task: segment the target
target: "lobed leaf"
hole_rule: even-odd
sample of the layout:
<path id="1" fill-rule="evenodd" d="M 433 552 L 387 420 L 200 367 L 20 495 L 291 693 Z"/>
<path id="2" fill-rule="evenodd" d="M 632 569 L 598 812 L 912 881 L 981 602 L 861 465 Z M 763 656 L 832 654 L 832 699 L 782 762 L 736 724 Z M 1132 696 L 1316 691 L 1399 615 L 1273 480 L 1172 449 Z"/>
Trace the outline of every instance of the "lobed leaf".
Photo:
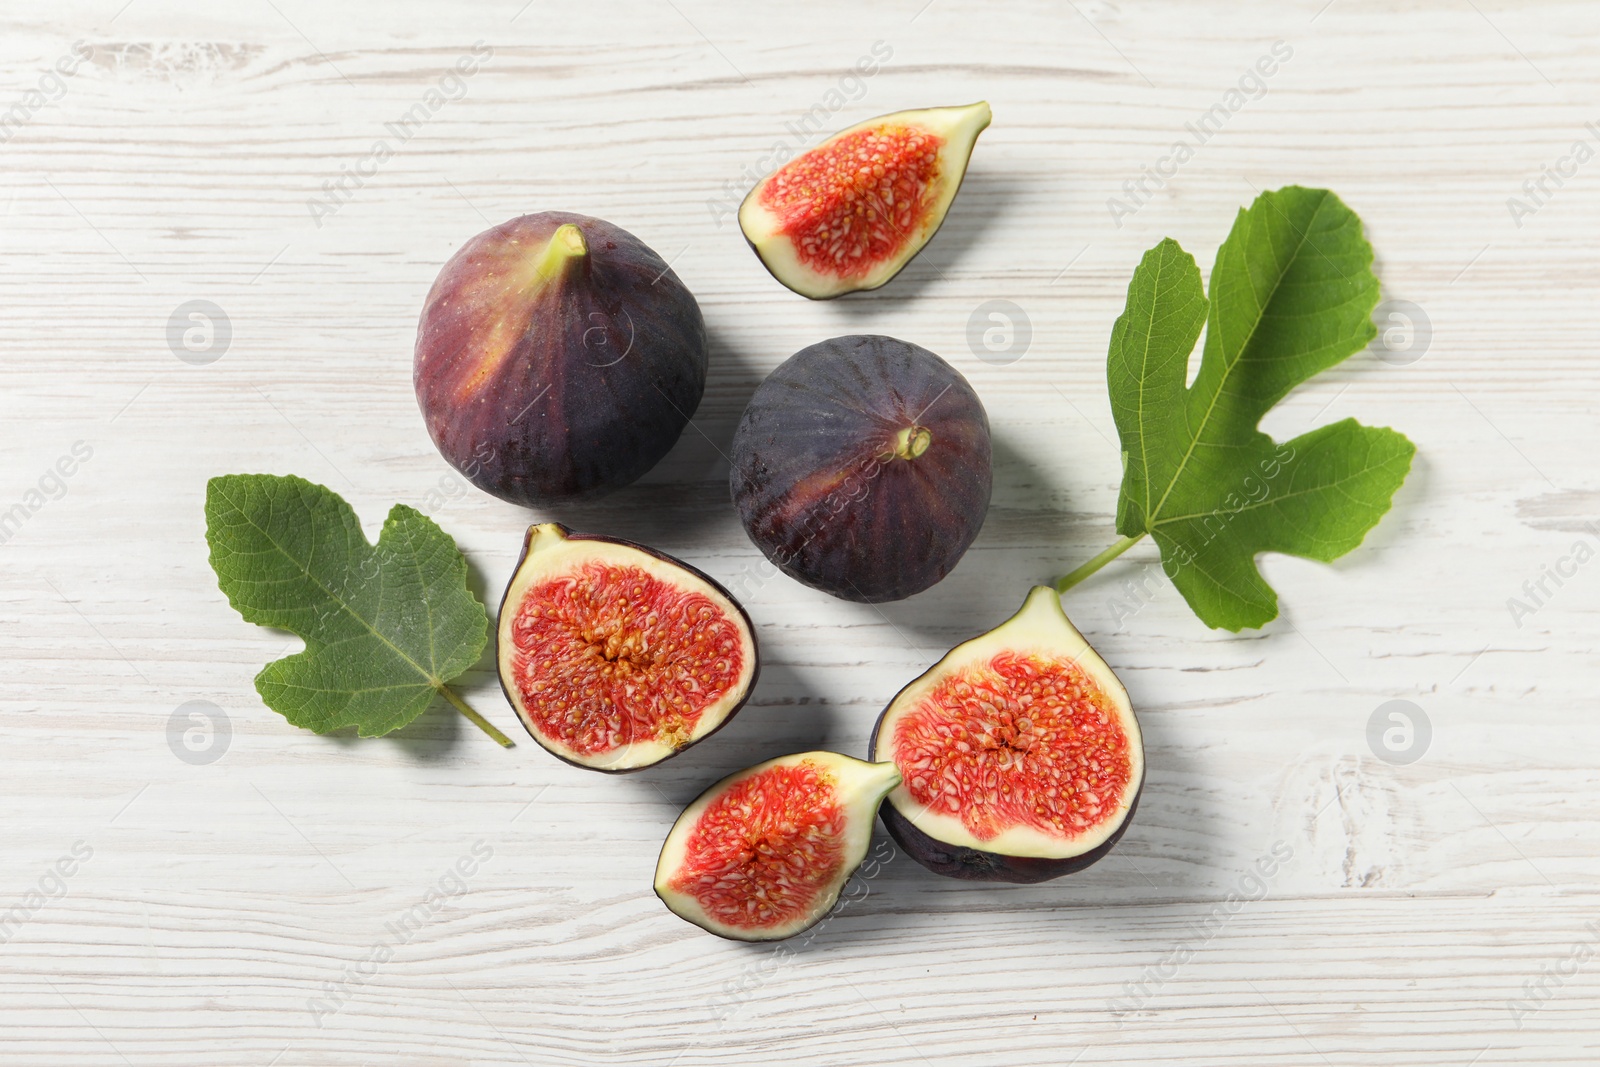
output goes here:
<path id="1" fill-rule="evenodd" d="M 421 714 L 448 683 L 476 663 L 488 640 L 487 612 L 467 586 L 467 564 L 452 538 L 417 510 L 398 504 L 390 511 L 376 545 L 368 543 L 348 502 L 327 488 L 293 476 L 231 475 L 212 478 L 207 485 L 206 510 L 210 562 L 230 603 L 248 621 L 289 631 L 305 640 L 306 650 L 268 664 L 256 677 L 256 686 L 265 703 L 292 723 L 322 733 L 355 725 L 360 736 L 380 736 L 405 725 Z"/>
<path id="2" fill-rule="evenodd" d="M 1379 296 L 1359 218 L 1330 191 L 1291 187 L 1263 194 L 1239 216 L 1217 255 L 1207 299 L 1195 261 L 1169 238 L 1145 254 L 1130 283 L 1125 311 L 1114 326 L 1108 358 L 1108 387 L 1124 454 L 1124 474 L 1118 508 L 1117 531 L 1130 538 L 1148 533 L 1160 548 L 1166 573 L 1204 623 L 1233 630 L 1264 625 L 1277 615 L 1277 597 L 1254 565 L 1258 553 L 1272 551 L 1327 561 L 1352 550 L 1381 518 L 1409 470 L 1415 447 L 1402 434 L 1348 420 L 1317 429 L 1280 445 L 1258 429 L 1259 420 L 1294 387 L 1363 349 L 1376 334 L 1370 316 Z M 1189 358 L 1204 326 L 1205 344 L 1193 386 L 1186 386 Z"/>

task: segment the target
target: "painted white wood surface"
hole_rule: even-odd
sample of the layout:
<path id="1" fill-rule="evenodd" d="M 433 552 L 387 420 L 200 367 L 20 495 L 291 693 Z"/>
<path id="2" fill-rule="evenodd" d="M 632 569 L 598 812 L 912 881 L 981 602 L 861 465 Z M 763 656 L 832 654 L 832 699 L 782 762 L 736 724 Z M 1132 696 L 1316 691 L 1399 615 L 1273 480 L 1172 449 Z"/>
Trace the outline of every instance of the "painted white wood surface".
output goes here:
<path id="1" fill-rule="evenodd" d="M 0 945 L 0 1063 L 22 1065 L 700 1064 L 1591 1064 L 1600 1059 L 1600 723 L 1595 714 L 1598 566 L 1585 563 L 1534 614 L 1515 620 L 1506 601 L 1594 532 L 1600 162 L 1560 163 L 1600 120 L 1600 8 L 1494 0 L 1081 3 L 741 4 L 726 0 L 482 4 L 18 0 L 0 16 L 0 106 L 29 112 L 0 149 L 0 508 L 19 501 L 78 440 L 93 453 L 0 549 L 1 909 L 43 883 L 54 895 Z M 1281 436 L 1347 415 L 1405 430 L 1421 454 L 1390 518 L 1337 566 L 1267 558 L 1286 611 L 1261 633 L 1207 632 L 1168 586 L 1130 620 L 1113 603 L 1154 551 L 1141 547 L 1068 596 L 1067 609 L 1125 680 L 1143 714 L 1151 774 L 1137 821 L 1114 858 L 1071 880 L 1034 887 L 962 886 L 895 858 L 853 904 L 792 952 L 722 943 L 669 916 L 648 889 L 657 846 L 678 807 L 716 776 L 774 753 L 819 745 L 859 754 L 881 704 L 950 644 L 1003 618 L 1025 591 L 1109 543 L 1119 467 L 1102 375 L 1107 334 L 1140 251 L 1171 234 L 1207 265 L 1237 206 L 1290 181 L 1333 187 L 1366 219 L 1387 294 L 1426 309 L 1432 346 L 1403 368 L 1363 354 L 1291 396 L 1266 426 Z M 251 676 L 297 641 L 243 624 L 218 594 L 203 548 L 202 486 L 220 471 L 298 472 L 344 492 L 374 531 L 393 501 L 427 507 L 460 542 L 492 602 L 530 515 L 465 489 L 431 448 L 411 398 L 409 352 L 422 295 L 449 252 L 490 222 L 548 207 L 603 215 L 657 247 L 700 298 L 714 337 L 712 380 L 692 431 L 644 484 L 561 519 L 658 544 L 734 586 L 756 619 L 768 658 L 755 704 L 715 740 L 657 770 L 617 781 L 559 765 L 530 743 L 502 752 L 441 706 L 390 740 L 319 739 L 259 705 Z M 932 592 L 882 609 L 843 604 L 761 572 L 729 506 L 721 450 L 759 377 L 804 343 L 862 330 L 897 334 L 951 357 L 986 399 L 999 443 L 994 508 L 961 568 Z M 989 99 L 996 114 L 945 230 L 899 280 L 877 294 L 817 305 L 779 288 L 708 205 L 842 84 L 831 128 L 901 107 Z M 1106 207 L 1281 39 L 1293 57 L 1120 228 Z M 480 40 L 493 55 L 320 226 L 307 203 L 379 141 Z M 994 367 L 968 348 L 967 317 L 989 298 L 1025 308 L 1034 336 L 1023 359 Z M 491 852 L 458 895 L 380 966 L 365 966 L 393 923 L 478 844 Z M 1368 748 L 1367 719 L 1388 699 L 1413 700 L 1433 723 L 1423 758 L 1397 767 Z M 195 298 L 224 308 L 233 334 L 223 358 L 195 367 L 168 349 L 167 318 Z M 193 699 L 220 706 L 233 732 L 222 759 L 194 766 L 168 747 L 169 718 Z M 1557 166 L 1570 172 L 1518 227 L 1506 199 Z M 465 690 L 503 728 L 516 725 L 483 668 Z M 841 81 L 879 40 L 893 53 L 870 80 Z M 1293 854 L 1258 890 L 1249 870 L 1275 846 Z M 58 886 L 49 871 L 77 845 L 93 854 Z M 329 982 L 346 984 L 342 1011 L 317 1018 Z"/>

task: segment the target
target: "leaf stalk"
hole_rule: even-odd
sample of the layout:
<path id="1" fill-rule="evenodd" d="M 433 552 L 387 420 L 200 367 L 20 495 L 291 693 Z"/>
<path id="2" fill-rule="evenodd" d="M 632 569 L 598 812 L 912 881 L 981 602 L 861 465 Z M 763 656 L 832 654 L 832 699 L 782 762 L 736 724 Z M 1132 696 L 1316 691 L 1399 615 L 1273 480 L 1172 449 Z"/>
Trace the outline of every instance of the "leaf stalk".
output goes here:
<path id="1" fill-rule="evenodd" d="M 514 748 L 513 741 L 468 705 L 448 685 L 436 684 L 435 689 L 464 716 L 503 748 Z"/>
<path id="2" fill-rule="evenodd" d="M 1124 536 L 1088 561 L 1056 581 L 1055 586 L 1058 593 L 1064 593 L 1099 570 L 1105 565 L 1125 552 L 1139 542 L 1146 535 L 1142 534 L 1132 537 Z"/>

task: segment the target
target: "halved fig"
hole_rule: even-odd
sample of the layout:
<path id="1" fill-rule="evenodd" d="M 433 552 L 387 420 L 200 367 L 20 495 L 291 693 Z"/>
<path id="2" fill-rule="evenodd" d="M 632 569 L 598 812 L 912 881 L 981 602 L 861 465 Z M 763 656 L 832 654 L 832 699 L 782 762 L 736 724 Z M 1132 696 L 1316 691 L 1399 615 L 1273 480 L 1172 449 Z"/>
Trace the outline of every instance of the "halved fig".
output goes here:
<path id="1" fill-rule="evenodd" d="M 814 925 L 830 911 L 846 883 L 865 858 L 871 839 L 874 813 L 885 795 L 901 781 L 894 764 L 873 764 L 831 752 L 811 751 L 780 757 L 733 774 L 710 787 L 685 809 L 670 831 L 658 860 L 655 891 L 672 912 L 718 936 L 743 941 L 768 941 L 790 937 Z"/>
<path id="2" fill-rule="evenodd" d="M 530 526 L 521 557 L 503 598 L 498 619 L 497 667 L 504 692 L 531 736 L 552 754 L 574 765 L 609 772 L 630 771 L 653 765 L 704 739 L 731 719 L 752 692 L 758 675 L 757 645 L 749 616 L 723 587 L 698 570 L 661 552 L 621 539 L 575 534 L 558 523 Z"/>
<path id="3" fill-rule="evenodd" d="M 1134 812 L 1144 777 L 1143 739 L 1124 687 L 1065 615 L 1055 589 L 1041 585 L 1030 592 L 1021 610 L 999 627 L 959 645 L 899 693 L 880 716 L 869 745 L 872 759 L 893 761 L 905 779 L 884 802 L 880 813 L 890 834 L 911 857 L 937 873 L 964 879 L 1036 883 L 1083 869 L 1107 854 L 1124 832 Z"/>
<path id="4" fill-rule="evenodd" d="M 876 289 L 891 280 L 924 246 L 941 225 L 963 179 L 976 137 L 991 123 L 990 107 L 982 101 L 966 106 L 903 111 L 875 118 L 848 128 L 784 164 L 759 182 L 743 200 L 738 214 L 741 230 L 763 263 L 778 281 L 803 296 L 821 300 L 854 291 Z"/>

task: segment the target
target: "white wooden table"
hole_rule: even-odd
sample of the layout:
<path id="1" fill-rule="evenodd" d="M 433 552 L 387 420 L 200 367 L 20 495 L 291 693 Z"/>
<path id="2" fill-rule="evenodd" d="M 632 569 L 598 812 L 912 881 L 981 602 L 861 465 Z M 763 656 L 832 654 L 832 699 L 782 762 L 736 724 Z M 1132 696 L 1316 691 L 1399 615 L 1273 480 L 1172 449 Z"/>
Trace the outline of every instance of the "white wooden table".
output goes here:
<path id="1" fill-rule="evenodd" d="M 3 804 L 0 936 L 0 1064 L 61 1065 L 827 1064 L 1591 1064 L 1600 1059 L 1600 719 L 1597 715 L 1596 402 L 1600 381 L 1600 161 L 1567 160 L 1575 140 L 1600 149 L 1600 9 L 1486 0 L 978 4 L 954 0 L 747 5 L 725 0 L 483 4 L 18 0 L 0 18 L 1 509 L 25 506 L 0 550 Z M 859 755 L 880 706 L 949 645 L 999 621 L 1026 591 L 1110 543 L 1119 464 L 1102 372 L 1109 330 L 1140 252 L 1170 234 L 1208 266 L 1239 205 L 1291 181 L 1333 188 L 1365 218 L 1387 297 L 1415 302 L 1432 325 L 1422 358 L 1396 366 L 1366 352 L 1293 394 L 1265 423 L 1280 438 L 1346 415 L 1405 430 L 1421 451 L 1393 512 L 1358 551 L 1333 566 L 1267 557 L 1285 614 L 1261 632 L 1208 632 L 1164 582 L 1133 617 L 1122 585 L 1156 557 L 1143 545 L 1067 596 L 1067 609 L 1128 684 L 1147 732 L 1150 775 L 1136 823 L 1111 859 L 1071 879 L 1027 888 L 959 885 L 897 857 L 813 937 L 786 950 L 723 943 L 668 915 L 649 890 L 657 847 L 679 806 L 719 775 L 772 754 L 820 745 Z M 644 482 L 606 502 L 537 517 L 640 539 L 692 561 L 735 589 L 756 619 L 767 658 L 755 702 L 718 738 L 653 771 L 619 780 L 562 766 L 530 743 L 502 752 L 442 705 L 391 739 L 321 738 L 289 726 L 255 697 L 253 673 L 299 642 L 243 623 L 218 593 L 203 544 L 202 488 L 222 471 L 299 472 L 348 496 L 373 532 L 396 500 L 427 509 L 463 546 L 492 605 L 533 515 L 466 489 L 430 446 L 411 394 L 410 353 L 421 298 L 448 254 L 487 225 L 540 208 L 590 212 L 630 229 L 661 252 L 700 299 L 713 337 L 711 382 L 692 431 Z M 848 332 L 889 332 L 946 354 L 985 398 L 998 440 L 995 499 L 980 540 L 948 581 L 912 600 L 874 610 L 763 577 L 729 504 L 721 452 L 762 374 L 805 343 Z M 996 113 L 945 230 L 901 278 L 877 294 L 814 305 L 772 282 L 717 204 L 815 106 L 837 127 L 884 111 L 985 98 Z M 1292 53 L 1171 178 L 1115 222 L 1108 206 L 1281 40 Z M 998 366 L 968 347 L 968 316 L 992 298 L 1021 306 L 1033 332 L 1023 358 Z M 1407 764 L 1368 740 L 1368 720 L 1389 700 L 1410 700 L 1432 725 Z M 169 319 L 191 301 L 211 301 L 228 323 L 198 354 L 169 343 Z M 503 729 L 517 729 L 485 661 L 464 690 Z M 1572 572 L 1527 614 L 1507 605 L 1557 565 Z M 443 884 L 443 904 L 405 940 L 391 926 Z M 213 736 L 181 737 L 195 700 L 216 707 Z M 870 79 L 845 77 L 876 45 L 888 53 Z M 477 851 L 464 893 L 446 874 Z M 481 41 L 474 74 L 445 77 Z"/>

